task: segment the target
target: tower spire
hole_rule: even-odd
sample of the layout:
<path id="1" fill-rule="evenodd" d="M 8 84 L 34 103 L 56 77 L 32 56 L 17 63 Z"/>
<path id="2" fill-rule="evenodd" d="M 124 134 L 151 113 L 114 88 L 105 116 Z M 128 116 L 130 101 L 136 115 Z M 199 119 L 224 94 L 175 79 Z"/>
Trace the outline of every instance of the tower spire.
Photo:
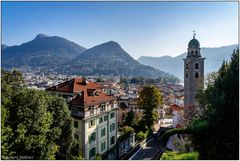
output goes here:
<path id="1" fill-rule="evenodd" d="M 193 30 L 193 37 L 195 40 L 195 34 L 196 36 L 195 30 Z"/>

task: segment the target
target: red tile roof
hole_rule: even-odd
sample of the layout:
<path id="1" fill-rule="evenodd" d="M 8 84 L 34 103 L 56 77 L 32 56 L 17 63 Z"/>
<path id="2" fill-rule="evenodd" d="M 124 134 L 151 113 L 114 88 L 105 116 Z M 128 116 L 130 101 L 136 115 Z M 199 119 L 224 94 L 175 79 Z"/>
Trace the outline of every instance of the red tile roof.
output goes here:
<path id="1" fill-rule="evenodd" d="M 79 77 L 72 79 L 68 81 L 62 83 L 55 86 L 53 86 L 45 90 L 50 91 L 61 92 L 72 93 L 77 93 L 84 90 L 91 89 L 96 89 L 101 87 L 101 85 L 97 84 L 99 83 L 89 81 L 86 85 L 86 83 L 84 83 L 84 79 L 80 77 Z"/>
<path id="2" fill-rule="evenodd" d="M 88 95 L 86 91 L 81 92 L 83 93 L 77 95 L 74 99 L 69 102 L 70 105 L 88 106 L 95 105 L 111 101 L 116 100 L 116 98 L 112 96 L 110 96 L 100 91 L 95 93 L 98 95 L 92 96 L 93 95 Z"/>
<path id="3" fill-rule="evenodd" d="M 84 79 L 85 78 L 74 78 L 74 79 L 67 81 L 56 86 L 51 87 L 47 89 L 47 91 L 60 92 L 67 93 L 71 93 L 75 94 L 75 98 L 72 99 L 69 103 L 70 105 L 74 105 L 87 106 L 98 104 L 114 100 L 116 100 L 116 98 L 112 96 L 110 96 L 104 93 L 100 90 L 99 90 L 101 86 L 98 83 L 89 81 L 89 82 L 86 83 Z"/>
<path id="4" fill-rule="evenodd" d="M 172 104 L 170 107 L 171 110 L 174 111 L 179 111 L 183 110 L 183 107 L 179 106 L 175 104 Z"/>

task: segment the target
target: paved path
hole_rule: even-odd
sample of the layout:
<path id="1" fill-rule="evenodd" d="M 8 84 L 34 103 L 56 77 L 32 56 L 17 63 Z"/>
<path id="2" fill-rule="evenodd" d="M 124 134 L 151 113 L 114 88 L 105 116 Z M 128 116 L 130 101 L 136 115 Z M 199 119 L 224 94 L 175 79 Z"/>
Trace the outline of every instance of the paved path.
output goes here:
<path id="1" fill-rule="evenodd" d="M 156 139 L 151 139 L 150 141 L 145 144 L 142 148 L 133 155 L 134 156 L 129 159 L 131 160 L 150 160 L 161 150 L 161 146 L 160 146 L 159 142 L 156 141 Z"/>

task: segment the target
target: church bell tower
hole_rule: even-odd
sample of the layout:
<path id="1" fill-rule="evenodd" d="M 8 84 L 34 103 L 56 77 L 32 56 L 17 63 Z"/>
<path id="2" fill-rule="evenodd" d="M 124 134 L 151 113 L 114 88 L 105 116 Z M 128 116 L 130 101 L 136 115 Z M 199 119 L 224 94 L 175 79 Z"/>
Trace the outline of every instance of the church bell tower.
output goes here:
<path id="1" fill-rule="evenodd" d="M 195 38 L 195 31 L 193 34 L 193 39 L 189 41 L 188 46 L 187 56 L 184 60 L 184 105 L 187 106 L 196 106 L 197 104 L 196 97 L 195 99 L 198 90 L 202 88 L 203 88 L 204 74 L 204 58 L 201 57 L 200 49 L 200 45 L 199 41 Z"/>

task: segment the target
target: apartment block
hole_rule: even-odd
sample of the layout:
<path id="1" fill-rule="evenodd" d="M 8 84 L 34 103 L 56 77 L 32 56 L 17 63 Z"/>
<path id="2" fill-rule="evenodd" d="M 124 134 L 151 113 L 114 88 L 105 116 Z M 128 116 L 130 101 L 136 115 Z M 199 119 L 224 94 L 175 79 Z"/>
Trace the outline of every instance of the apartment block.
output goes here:
<path id="1" fill-rule="evenodd" d="M 97 154 L 101 154 L 105 159 L 115 159 L 116 153 L 117 131 L 117 114 L 118 106 L 116 97 L 114 97 L 105 93 L 101 90 L 101 85 L 95 82 L 88 81 L 84 78 L 74 78 L 74 79 L 67 81 L 56 86 L 51 87 L 47 89 L 47 91 L 58 94 L 64 97 L 69 105 L 69 109 L 73 118 L 74 122 L 74 137 L 77 141 L 76 152 L 80 155 L 85 159 L 93 159 Z"/>

